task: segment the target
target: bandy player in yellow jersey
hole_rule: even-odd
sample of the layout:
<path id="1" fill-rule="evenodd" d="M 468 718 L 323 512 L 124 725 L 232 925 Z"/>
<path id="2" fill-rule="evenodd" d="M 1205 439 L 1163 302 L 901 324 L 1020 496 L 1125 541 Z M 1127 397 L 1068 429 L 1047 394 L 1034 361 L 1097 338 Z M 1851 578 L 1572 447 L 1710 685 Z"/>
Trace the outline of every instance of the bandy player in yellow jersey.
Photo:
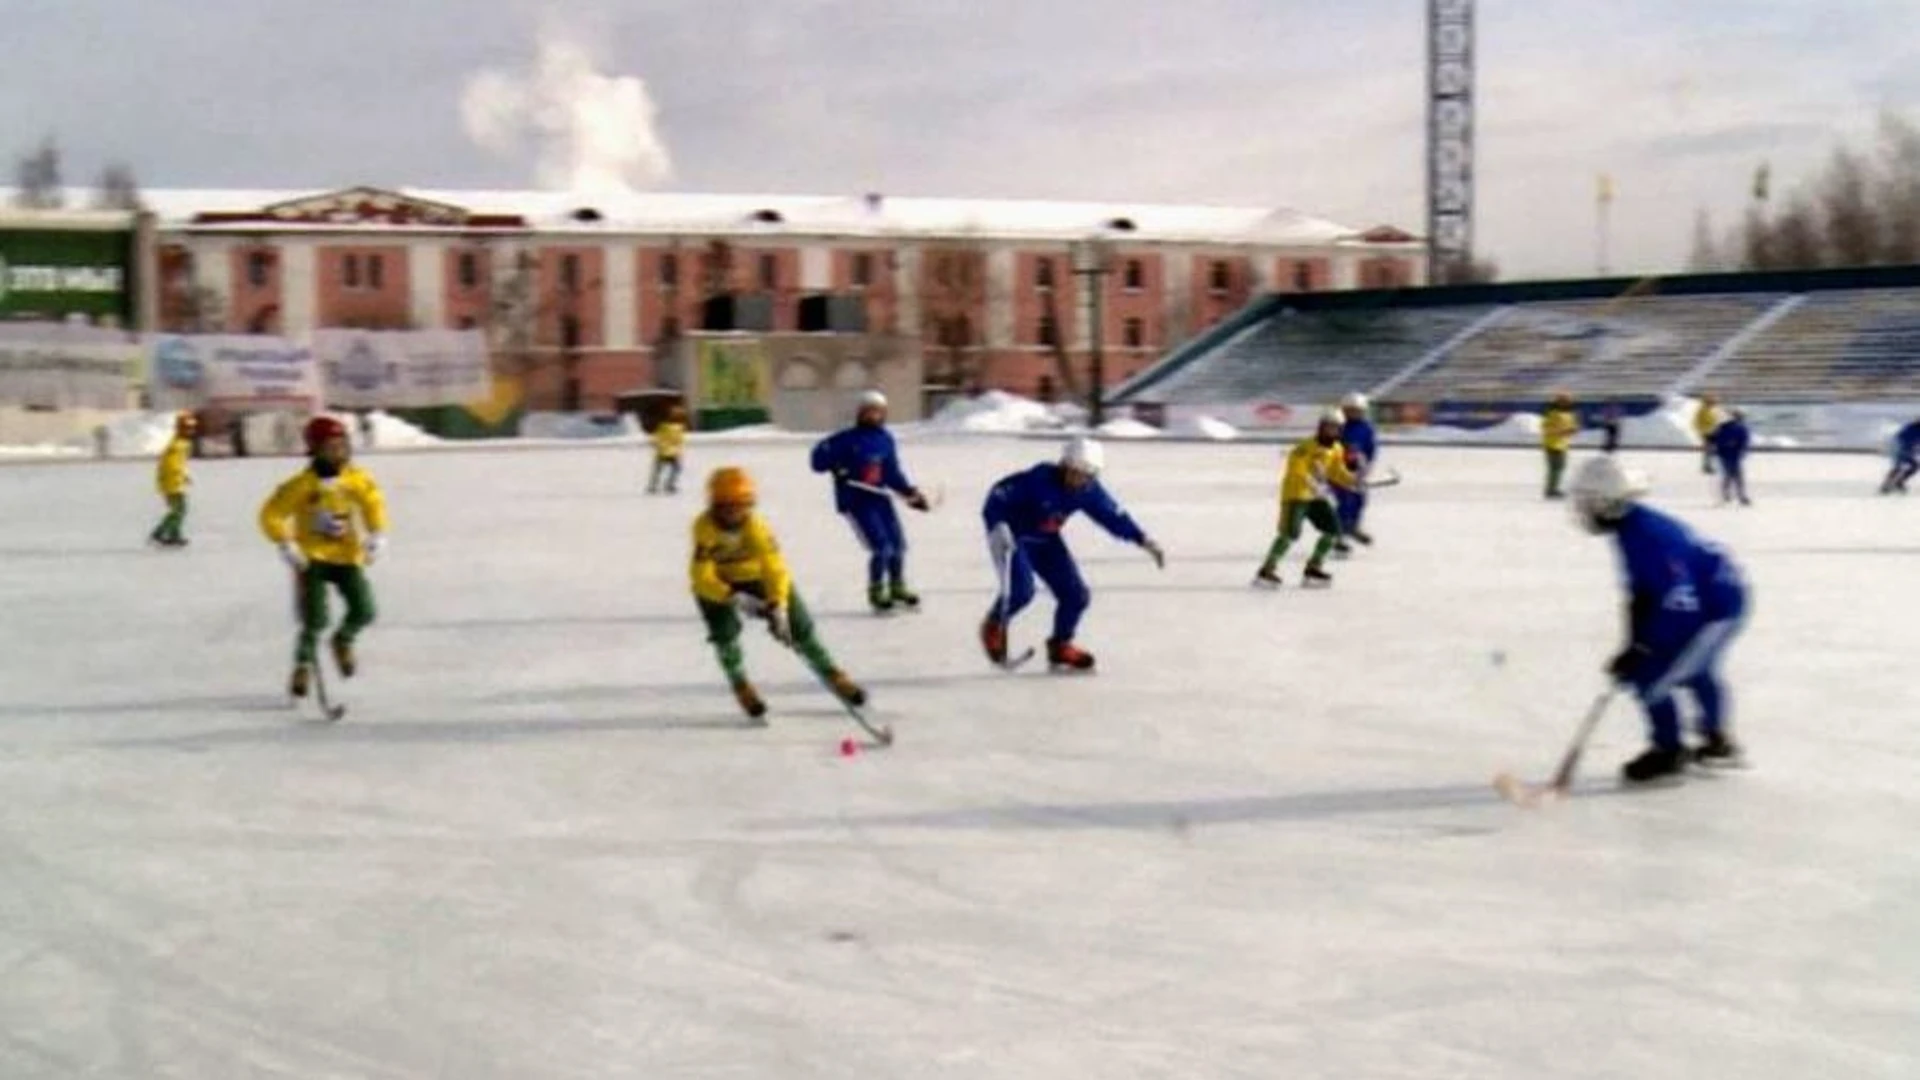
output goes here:
<path id="1" fill-rule="evenodd" d="M 188 469 L 193 437 L 197 429 L 197 420 L 191 412 L 182 411 L 175 416 L 173 436 L 162 453 L 157 467 L 156 485 L 167 506 L 167 514 L 149 535 L 149 542 L 162 547 L 182 547 L 188 543 L 181 530 L 188 512 L 186 491 L 191 482 Z"/>
<path id="2" fill-rule="evenodd" d="M 743 615 L 765 621 L 773 638 L 797 651 L 812 670 L 847 704 L 857 707 L 865 703 L 866 693 L 838 668 L 818 637 L 770 528 L 754 510 L 756 493 L 750 476 L 741 468 L 729 466 L 716 469 L 708 479 L 708 506 L 692 523 L 691 588 L 722 668 L 742 709 L 756 721 L 766 715 L 766 706 L 746 675 L 740 640 Z"/>
<path id="3" fill-rule="evenodd" d="M 1296 444 L 1287 456 L 1282 484 L 1280 515 L 1277 534 L 1255 577 L 1256 584 L 1277 586 L 1282 582 L 1275 569 L 1294 541 L 1301 537 L 1303 520 L 1314 525 L 1320 536 L 1304 570 L 1304 584 L 1311 586 L 1331 584 L 1332 578 L 1324 569 L 1325 558 L 1340 540 L 1340 526 L 1332 487 L 1358 490 L 1362 483 L 1347 466 L 1339 438 L 1345 419 L 1341 412 L 1332 409 L 1320 417 L 1315 434 Z"/>
<path id="4" fill-rule="evenodd" d="M 352 677 L 356 670 L 354 638 L 376 618 L 373 591 L 363 568 L 373 562 L 382 545 L 388 523 L 383 495 L 370 474 L 351 462 L 347 428 L 335 418 L 322 416 L 309 421 L 304 434 L 310 465 L 278 487 L 260 509 L 260 528 L 295 572 L 297 604 L 301 622 L 289 692 L 297 698 L 307 695 L 316 659 L 316 641 L 328 624 L 327 587 L 339 591 L 346 605 L 346 617 L 329 641 L 336 663 L 343 677 Z"/>

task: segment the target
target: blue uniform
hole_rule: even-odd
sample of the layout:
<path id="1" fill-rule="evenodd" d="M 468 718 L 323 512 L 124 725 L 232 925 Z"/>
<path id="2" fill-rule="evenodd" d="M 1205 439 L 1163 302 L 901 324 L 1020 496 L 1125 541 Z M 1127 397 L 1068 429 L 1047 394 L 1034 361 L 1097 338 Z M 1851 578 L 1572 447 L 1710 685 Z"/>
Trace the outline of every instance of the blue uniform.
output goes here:
<path id="1" fill-rule="evenodd" d="M 1082 511 L 1117 539 L 1143 545 L 1147 536 L 1130 515 L 1120 507 L 1096 478 L 1077 490 L 1066 487 L 1063 468 L 1050 462 L 1005 477 L 991 488 L 983 507 L 983 518 L 990 535 L 1004 528 L 1013 543 L 1003 565 L 999 565 L 1001 595 L 988 619 L 1006 624 L 1033 599 L 1035 575 L 1045 582 L 1057 602 L 1051 641 L 1070 642 L 1090 601 L 1090 593 L 1060 532 L 1069 518 Z"/>
<path id="2" fill-rule="evenodd" d="M 1348 468 L 1364 481 L 1376 457 L 1377 441 L 1374 425 L 1366 418 L 1348 419 L 1343 425 L 1340 440 L 1348 456 Z M 1364 484 L 1354 490 L 1336 486 L 1334 491 L 1342 533 L 1358 533 L 1367 502 L 1367 492 Z"/>
<path id="3" fill-rule="evenodd" d="M 1742 418 L 1731 417 L 1721 422 L 1707 437 L 1709 446 L 1721 467 L 1721 494 L 1724 502 L 1737 496 L 1742 503 L 1748 502 L 1744 478 L 1744 461 L 1751 443 L 1750 431 Z"/>
<path id="4" fill-rule="evenodd" d="M 1920 470 L 1920 419 L 1908 423 L 1897 432 L 1893 441 L 1891 469 L 1882 486 L 1882 493 L 1900 492 L 1905 494 L 1907 482 Z"/>
<path id="5" fill-rule="evenodd" d="M 1630 609 L 1631 645 L 1640 656 L 1622 678 L 1635 689 L 1648 715 L 1654 746 L 1672 751 L 1681 748 L 1677 709 L 1672 696 L 1675 689 L 1688 689 L 1699 703 L 1701 733 L 1711 735 L 1723 731 L 1726 701 L 1717 670 L 1720 656 L 1742 626 L 1748 605 L 1747 588 L 1731 556 L 1715 545 L 1700 539 L 1678 520 L 1637 503 L 1619 520 L 1615 536 L 1622 559 Z"/>
<path id="6" fill-rule="evenodd" d="M 876 587 L 889 580 L 896 585 L 903 583 L 906 542 L 900 519 L 888 491 L 910 496 L 915 490 L 899 465 L 894 439 L 884 427 L 855 425 L 835 433 L 813 446 L 810 465 L 814 471 L 833 474 L 836 510 L 846 517 L 869 554 L 869 586 Z M 853 485 L 850 481 L 883 491 L 870 491 Z"/>

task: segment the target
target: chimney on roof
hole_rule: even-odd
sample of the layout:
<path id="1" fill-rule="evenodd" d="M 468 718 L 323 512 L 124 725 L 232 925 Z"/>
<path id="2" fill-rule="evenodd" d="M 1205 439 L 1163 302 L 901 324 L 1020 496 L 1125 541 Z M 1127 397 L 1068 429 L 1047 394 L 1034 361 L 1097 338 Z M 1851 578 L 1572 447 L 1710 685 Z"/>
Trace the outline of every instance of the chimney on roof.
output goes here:
<path id="1" fill-rule="evenodd" d="M 865 194 L 864 199 L 865 208 L 869 214 L 877 215 L 882 211 L 884 199 L 883 193 L 871 191 Z"/>

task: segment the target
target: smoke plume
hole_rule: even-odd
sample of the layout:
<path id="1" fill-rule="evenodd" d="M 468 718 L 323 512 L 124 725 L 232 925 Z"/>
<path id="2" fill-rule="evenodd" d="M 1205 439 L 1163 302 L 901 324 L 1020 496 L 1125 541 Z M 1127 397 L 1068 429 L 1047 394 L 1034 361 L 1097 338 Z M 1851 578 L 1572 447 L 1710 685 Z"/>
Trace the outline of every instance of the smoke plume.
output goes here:
<path id="1" fill-rule="evenodd" d="M 462 124 L 469 138 L 485 150 L 504 156 L 533 159 L 536 182 L 543 188 L 589 194 L 625 193 L 659 184 L 671 176 L 671 159 L 656 124 L 657 109 L 640 77 L 602 74 L 587 49 L 551 27 L 541 34 L 533 65 L 523 72 L 485 69 L 468 78 L 461 100 Z"/>

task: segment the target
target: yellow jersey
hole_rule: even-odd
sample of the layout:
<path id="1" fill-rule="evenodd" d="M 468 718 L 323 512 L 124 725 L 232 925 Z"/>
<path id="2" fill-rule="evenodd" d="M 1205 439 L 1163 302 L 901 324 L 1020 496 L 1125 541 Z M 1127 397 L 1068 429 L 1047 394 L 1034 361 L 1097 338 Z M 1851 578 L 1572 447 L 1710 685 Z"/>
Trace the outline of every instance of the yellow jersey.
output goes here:
<path id="1" fill-rule="evenodd" d="M 1697 410 L 1694 419 L 1693 425 L 1697 436 L 1705 441 L 1721 423 L 1723 419 L 1720 410 L 1713 404 L 1701 404 Z"/>
<path id="2" fill-rule="evenodd" d="M 1315 437 L 1308 437 L 1296 445 L 1287 456 L 1281 494 L 1283 502 L 1332 498 L 1331 484 L 1356 490 L 1361 483 L 1346 465 L 1344 447 L 1338 442 L 1323 446 Z"/>
<path id="3" fill-rule="evenodd" d="M 763 598 L 774 605 L 786 605 L 791 591 L 791 577 L 773 533 L 759 514 L 750 512 L 740 527 L 732 530 L 724 529 L 705 511 L 694 520 L 692 531 L 693 549 L 690 570 L 692 589 L 697 598 L 718 604 L 728 604 L 738 585 L 758 584 Z"/>
<path id="4" fill-rule="evenodd" d="M 191 481 L 187 472 L 192 442 L 185 437 L 175 436 L 168 444 L 160 456 L 157 471 L 157 488 L 164 497 L 182 494 Z"/>
<path id="5" fill-rule="evenodd" d="M 365 562 L 363 533 L 385 533 L 388 525 L 383 495 L 370 474 L 349 462 L 334 478 L 322 478 L 310 467 L 281 484 L 260 508 L 259 523 L 264 536 L 275 544 L 293 540 L 309 561 L 340 565 L 360 565 Z"/>
<path id="6" fill-rule="evenodd" d="M 684 446 L 686 435 L 685 424 L 669 420 L 660 422 L 656 427 L 652 437 L 653 445 L 658 456 L 668 459 L 680 458 Z"/>
<path id="7" fill-rule="evenodd" d="M 1549 407 L 1542 416 L 1541 437 L 1543 448 L 1550 451 L 1565 451 L 1569 449 L 1573 438 L 1580 429 L 1580 423 L 1576 412 L 1570 408 Z"/>

